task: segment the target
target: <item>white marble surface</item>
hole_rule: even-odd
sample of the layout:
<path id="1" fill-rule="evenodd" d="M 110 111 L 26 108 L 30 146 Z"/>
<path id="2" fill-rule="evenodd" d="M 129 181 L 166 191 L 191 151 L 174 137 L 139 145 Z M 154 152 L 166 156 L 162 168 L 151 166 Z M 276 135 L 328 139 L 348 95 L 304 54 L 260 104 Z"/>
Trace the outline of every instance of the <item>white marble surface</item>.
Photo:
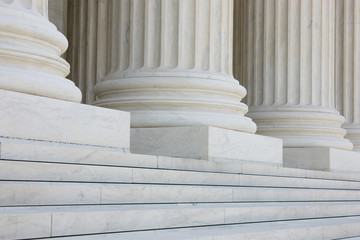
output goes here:
<path id="1" fill-rule="evenodd" d="M 244 161 L 261 163 L 279 166 L 282 164 L 282 141 L 279 139 L 224 129 L 202 126 L 194 126 L 190 127 L 144 128 L 131 128 L 131 151 L 134 153 L 146 154 L 199 159 L 204 159 L 212 161 Z"/>
<path id="2" fill-rule="evenodd" d="M 241 202 L 282 201 L 360 201 L 360 194 L 357 189 L 349 190 L 342 186 L 343 189 L 326 188 L 320 189 L 310 187 L 283 187 L 277 186 L 277 188 L 256 186 L 255 187 L 231 186 L 194 186 L 178 185 L 126 184 L 82 183 L 51 183 L 21 182 L 1 181 L 0 192 L 0 202 L 2 206 L 20 206 L 25 205 L 29 206 L 42 205 L 95 204 L 119 204 L 160 203 L 189 203 L 224 202 Z"/>
<path id="3" fill-rule="evenodd" d="M 335 4 L 335 0 L 313 0 L 303 1 L 285 0 L 281 1 L 261 0 L 244 0 L 236 4 L 242 5 L 235 14 L 239 26 L 237 30 L 241 39 L 237 39 L 235 47 L 240 64 L 235 65 L 241 81 L 246 86 L 248 93 L 246 102 L 249 107 L 248 117 L 252 118 L 257 125 L 257 134 L 281 138 L 285 147 L 332 147 L 352 151 L 353 145 L 348 139 L 344 138 L 346 132 L 342 125 L 346 119 L 335 109 L 335 89 L 344 90 L 334 83 L 334 78 Z M 353 100 L 347 91 L 345 95 Z"/>
<path id="4" fill-rule="evenodd" d="M 358 236 L 360 234 L 359 227 L 360 217 L 350 217 L 348 218 L 314 219 L 308 220 L 277 222 L 269 222 L 253 224 L 246 224 L 227 226 L 221 226 L 197 228 L 162 230 L 127 233 L 104 234 L 80 237 L 60 238 L 69 240 L 78 239 L 94 240 L 103 239 L 110 240 L 114 239 L 119 240 L 138 240 L 149 239 L 166 240 L 170 239 L 177 240 L 227 240 L 231 239 L 236 240 L 240 239 L 249 240 L 259 239 L 290 240 L 301 240 L 308 239 L 319 240 L 317 239 L 328 240 L 333 239 L 329 233 L 336 234 L 337 238 Z"/>
<path id="5" fill-rule="evenodd" d="M 168 184 L 205 185 L 228 186 L 267 187 L 306 188 L 346 189 L 360 189 L 360 181 L 347 181 L 322 179 L 276 176 L 246 175 L 248 174 L 203 172 L 184 170 L 180 171 L 176 170 L 133 168 L 127 167 L 79 164 L 49 163 L 43 162 L 3 161 L 0 161 L 0 180 L 13 181 L 36 181 L 77 182 L 100 183 L 144 183 L 149 184 L 153 183 L 162 184 Z"/>
<path id="6" fill-rule="evenodd" d="M 154 229 L 159 228 L 171 228 L 227 224 L 281 220 L 300 219 L 305 218 L 324 217 L 350 216 L 360 212 L 360 207 L 359 203 L 253 203 L 237 204 L 204 204 L 194 205 L 190 204 L 176 205 L 162 205 L 148 206 L 144 205 L 136 206 L 113 206 L 51 207 L 35 207 L 31 209 L 17 208 L 8 209 L 0 208 L 2 215 L 0 219 L 4 221 L 13 217 L 11 216 L 17 215 L 17 223 L 21 222 L 24 228 L 22 232 L 27 232 L 37 217 L 48 217 L 51 213 L 51 219 L 44 219 L 48 222 L 41 222 L 38 224 L 48 231 L 51 225 L 51 232 L 48 236 L 50 237 L 83 234 L 101 233 L 121 231 Z M 328 236 L 344 236 L 343 227 L 341 227 Z M 39 231 L 38 234 L 45 234 L 39 229 L 34 229 L 33 232 Z M 6 229 L 0 233 L 10 235 Z M 141 215 L 141 220 L 137 217 Z"/>
<path id="7" fill-rule="evenodd" d="M 108 25 L 114 27 L 101 34 L 101 38 L 108 36 L 110 46 L 113 51 L 107 56 L 110 61 L 106 77 L 96 83 L 94 90 L 96 97 L 95 105 L 128 111 L 132 113 L 131 121 L 132 127 L 140 128 L 147 127 L 165 127 L 202 125 L 218 127 L 250 133 L 255 133 L 257 127 L 252 120 L 244 116 L 248 109 L 241 101 L 246 95 L 246 91 L 232 75 L 232 41 L 233 19 L 233 0 L 199 1 L 161 1 L 135 1 L 130 3 L 126 1 L 115 1 L 109 4 L 112 11 L 108 11 Z M 95 33 L 91 31 L 89 43 L 93 43 Z M 104 15 L 99 4 L 99 19 Z M 106 60 L 97 63 L 101 66 L 107 66 Z M 104 24 L 107 20 L 101 19 L 98 24 Z M 80 18 L 85 19 L 86 14 L 80 14 Z M 99 47 L 99 52 L 104 53 L 103 48 Z M 130 11 L 137 14 L 128 14 Z"/>
<path id="8" fill-rule="evenodd" d="M 0 127 L 0 137 L 12 140 L 35 140 L 49 142 L 54 142 L 87 145 L 91 145 L 116 148 L 129 148 L 130 126 L 130 114 L 126 112 L 100 108 L 92 106 L 25 94 L 3 90 L 0 89 Z"/>
<path id="9" fill-rule="evenodd" d="M 241 173 L 254 175 L 261 175 L 315 179 L 331 179 L 356 181 L 360 181 L 360 175 L 355 173 L 345 172 L 329 172 L 299 169 L 300 168 L 291 168 L 270 166 L 257 163 L 247 163 L 213 162 L 203 160 L 147 155 L 124 153 L 121 151 L 111 151 L 103 148 L 95 150 L 93 148 L 81 147 L 71 147 L 67 144 L 60 146 L 57 144 L 44 144 L 46 145 L 3 142 L 0 145 L 0 158 L 14 160 L 28 160 L 40 162 L 48 162 L 71 163 L 112 166 L 152 168 L 192 171 L 234 173 Z"/>
<path id="10" fill-rule="evenodd" d="M 70 69 L 69 64 L 59 56 L 66 51 L 68 44 L 67 40 L 48 19 L 48 0 L 35 0 L 31 1 L 21 0 L 12 0 L 10 1 L 0 1 L 0 32 L 2 33 L 0 37 L 0 48 L 1 52 L 0 65 L 0 89 L 4 89 L 8 90 L 76 102 L 80 102 L 82 97 L 79 89 L 75 86 L 73 82 L 65 78 L 69 73 Z"/>
<path id="11" fill-rule="evenodd" d="M 341 172 L 356 173 L 360 173 L 360 153 L 354 151 L 350 151 L 333 148 L 327 148 L 284 148 L 284 167 L 290 167 L 306 169 L 325 171 Z"/>
<path id="12" fill-rule="evenodd" d="M 345 123 L 343 126 L 347 131 L 346 138 L 350 139 L 354 145 L 354 151 L 360 152 L 360 93 L 360 73 L 359 69 L 360 63 L 360 57 L 358 49 L 360 48 L 360 24 L 359 20 L 360 14 L 360 0 L 336 0 L 335 3 L 335 82 L 336 86 L 335 91 L 335 105 L 337 109 L 345 118 Z"/>
<path id="13" fill-rule="evenodd" d="M 119 166 L 148 167 L 156 168 L 158 165 L 158 157 L 150 155 L 131 154 L 127 149 L 108 148 L 89 146 L 85 146 L 68 144 L 48 143 L 33 141 L 32 142 L 15 140 L 15 141 L 0 142 L 0 158 L 12 160 L 28 160 L 42 162 L 58 162 L 83 164 Z"/>
<path id="14" fill-rule="evenodd" d="M 5 215 L 0 209 L 0 239 L 2 240 L 17 239 L 32 238 L 47 237 L 51 236 L 51 213 L 35 214 L 17 214 Z"/>

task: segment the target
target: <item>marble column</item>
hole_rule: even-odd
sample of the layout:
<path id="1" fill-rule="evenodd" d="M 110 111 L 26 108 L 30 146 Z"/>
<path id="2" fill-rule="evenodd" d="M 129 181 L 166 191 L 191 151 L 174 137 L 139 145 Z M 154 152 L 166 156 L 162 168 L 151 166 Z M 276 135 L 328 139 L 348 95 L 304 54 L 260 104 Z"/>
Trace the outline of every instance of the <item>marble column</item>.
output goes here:
<path id="1" fill-rule="evenodd" d="M 93 87 L 99 82 L 109 73 L 110 54 L 112 50 L 110 47 L 109 41 L 113 26 L 109 24 L 110 19 L 113 6 L 118 4 L 119 0 L 97 0 L 95 1 L 81 0 L 68 1 L 67 22 L 67 31 L 69 42 L 69 48 L 67 52 L 66 59 L 70 63 L 72 71 L 70 72 L 69 79 L 73 80 L 80 89 L 83 96 L 83 103 L 91 104 L 95 101 L 95 97 Z"/>
<path id="2" fill-rule="evenodd" d="M 360 0 L 336 0 L 336 21 L 335 29 L 336 33 L 335 46 L 335 59 L 336 107 L 345 118 L 345 124 L 342 126 L 347 130 L 347 134 L 345 137 L 351 140 L 354 145 L 354 151 L 360 151 L 360 52 Z"/>
<path id="3" fill-rule="evenodd" d="M 68 44 L 67 40 L 48 19 L 48 4 L 47 0 L 0 0 L 0 89 L 42 96 L 75 102 L 81 102 L 81 92 L 72 82 L 64 77 L 69 74 L 69 64 L 59 56 L 66 50 Z"/>
<path id="4" fill-rule="evenodd" d="M 247 111 L 247 106 L 240 101 L 246 94 L 246 90 L 232 76 L 232 56 L 233 0 L 205 0 L 201 1 L 187 0 L 125 0 L 115 2 L 110 15 L 112 27 L 114 26 L 111 43 L 111 73 L 107 75 L 103 81 L 95 86 L 95 93 L 97 98 L 95 105 L 123 110 L 131 112 L 131 125 L 136 128 L 153 127 L 169 127 L 203 125 L 223 128 L 251 133 L 255 132 L 256 126 L 251 119 L 243 116 Z"/>
<path id="5" fill-rule="evenodd" d="M 241 21 L 245 32 L 242 36 L 243 64 L 240 77 L 246 84 L 248 90 L 247 103 L 250 109 L 248 115 L 257 123 L 259 134 L 276 137 L 283 139 L 284 147 L 332 147 L 340 149 L 351 150 L 352 146 L 351 142 L 343 137 L 347 133 L 341 126 L 345 118 L 339 114 L 334 105 L 334 40 L 335 0 L 244 0 L 244 15 Z"/>

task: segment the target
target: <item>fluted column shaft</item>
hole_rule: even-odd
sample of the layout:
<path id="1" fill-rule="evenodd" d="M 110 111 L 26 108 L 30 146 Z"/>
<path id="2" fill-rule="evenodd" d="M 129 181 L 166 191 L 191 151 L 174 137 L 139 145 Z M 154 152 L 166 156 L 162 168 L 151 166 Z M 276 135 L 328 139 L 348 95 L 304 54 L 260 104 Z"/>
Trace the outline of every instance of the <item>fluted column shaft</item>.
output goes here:
<path id="1" fill-rule="evenodd" d="M 20 92 L 71 101 L 80 102 L 81 98 L 80 90 L 69 80 L 64 78 L 69 72 L 69 64 L 59 56 L 66 50 L 68 44 L 66 39 L 48 19 L 48 7 L 47 0 L 0 0 L 0 89 Z"/>
<path id="2" fill-rule="evenodd" d="M 202 125 L 219 127 L 253 133 L 256 127 L 252 120 L 243 116 L 247 111 L 247 106 L 239 101 L 247 94 L 245 88 L 239 85 L 232 75 L 232 20 L 233 2 L 229 0 L 204 0 L 200 1 L 188 0 L 125 0 L 116 2 L 111 14 L 112 24 L 114 26 L 111 44 L 111 73 L 100 83 L 94 88 L 97 98 L 96 105 L 129 111 L 132 113 L 131 118 L 132 127 L 160 127 Z"/>
<path id="3" fill-rule="evenodd" d="M 349 140 L 343 138 L 346 132 L 341 126 L 345 119 L 335 110 L 334 103 L 334 40 L 335 0 L 245 0 L 244 11 L 245 15 L 242 19 L 246 33 L 242 35 L 244 47 L 242 77 L 244 82 L 247 82 L 248 95 L 247 102 L 250 108 L 248 115 L 258 124 L 258 133 L 283 138 L 285 147 L 332 147 L 349 150 L 353 148 Z"/>
<path id="4" fill-rule="evenodd" d="M 353 142 L 355 151 L 360 151 L 360 51 L 360 0 L 336 0 L 336 20 L 335 61 L 336 103 L 336 107 L 345 118 L 345 124 L 342 126 L 347 130 L 347 134 L 345 137 L 350 139 Z"/>

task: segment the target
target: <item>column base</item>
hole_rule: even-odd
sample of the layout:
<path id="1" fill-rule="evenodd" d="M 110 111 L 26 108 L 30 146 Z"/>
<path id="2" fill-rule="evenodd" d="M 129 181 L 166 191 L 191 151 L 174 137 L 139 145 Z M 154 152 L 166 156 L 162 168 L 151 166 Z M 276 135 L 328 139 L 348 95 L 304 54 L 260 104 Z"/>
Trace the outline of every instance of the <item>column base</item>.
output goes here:
<path id="1" fill-rule="evenodd" d="M 4 90 L 0 90 L 0 142 L 5 142 L 27 144 L 51 144 L 68 145 L 115 149 L 125 151 L 129 149 L 130 143 L 130 114 L 126 112 L 102 108 L 65 101 Z"/>
<path id="2" fill-rule="evenodd" d="M 167 156 L 174 157 L 198 159 L 223 162 L 231 162 L 235 161 L 250 162 L 279 166 L 282 166 L 282 140 L 280 139 L 252 134 L 230 130 L 220 128 L 204 126 L 193 126 L 189 127 L 173 127 L 151 128 L 131 128 L 131 141 L 130 148 L 132 153 Z"/>
<path id="3" fill-rule="evenodd" d="M 304 169 L 325 171 L 340 172 L 360 172 L 360 153 L 358 152 L 343 150 L 334 148 L 324 147 L 320 147 L 318 148 L 284 148 L 284 161 L 283 163 L 284 167 L 297 168 Z"/>

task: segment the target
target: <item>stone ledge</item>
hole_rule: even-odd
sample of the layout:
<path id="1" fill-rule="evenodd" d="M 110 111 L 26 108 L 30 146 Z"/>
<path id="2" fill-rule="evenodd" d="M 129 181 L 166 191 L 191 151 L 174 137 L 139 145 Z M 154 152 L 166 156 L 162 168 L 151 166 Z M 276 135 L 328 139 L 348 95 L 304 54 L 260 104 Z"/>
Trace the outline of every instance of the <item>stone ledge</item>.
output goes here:
<path id="1" fill-rule="evenodd" d="M 288 167 L 322 171 L 341 172 L 349 172 L 347 173 L 356 172 L 360 172 L 360 153 L 352 151 L 342 150 L 334 148 L 328 148 L 324 147 L 322 148 L 284 148 L 284 167 Z"/>
<path id="2" fill-rule="evenodd" d="M 207 160 L 221 162 L 245 162 L 258 163 L 278 166 L 282 166 L 282 140 L 274 138 L 224 129 L 214 127 L 202 126 L 192 126 L 188 127 L 174 127 L 152 128 L 135 128 L 131 129 L 131 142 L 130 147 L 132 153 L 156 155 Z"/>
<path id="3" fill-rule="evenodd" d="M 103 147 L 129 149 L 130 139 L 130 113 L 102 108 L 60 100 L 9 91 L 4 90 L 0 90 L 0 142 L 10 141 L 13 142 L 20 141 L 53 143 L 70 144 L 87 145 L 97 147 Z"/>

